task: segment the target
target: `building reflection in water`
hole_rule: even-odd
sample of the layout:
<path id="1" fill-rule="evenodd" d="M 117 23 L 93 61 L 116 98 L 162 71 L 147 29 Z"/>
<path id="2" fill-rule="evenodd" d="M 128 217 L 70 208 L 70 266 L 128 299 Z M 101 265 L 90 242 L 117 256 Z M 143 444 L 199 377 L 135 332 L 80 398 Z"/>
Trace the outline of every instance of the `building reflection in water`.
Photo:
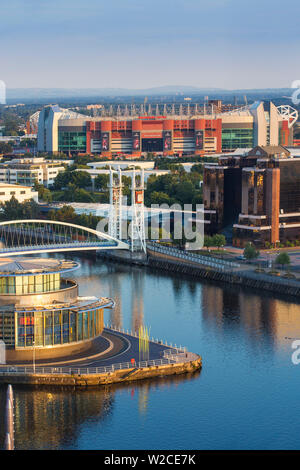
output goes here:
<path id="1" fill-rule="evenodd" d="M 15 442 L 16 449 L 58 449 L 66 446 L 76 440 L 80 425 L 90 419 L 105 421 L 112 411 L 114 400 L 114 395 L 110 390 L 103 388 L 96 391 L 80 391 L 68 388 L 63 390 L 54 388 L 48 389 L 18 389 L 14 386 Z M 1 422 L 1 431 L 0 435 L 1 439 L 0 448 L 2 447 L 4 438 L 4 422 Z M 6 391 L 6 387 L 1 387 L 1 398 L 5 397 Z M 3 404 L 1 399 L 2 410 Z"/>
<path id="2" fill-rule="evenodd" d="M 143 274 L 138 270 L 132 270 L 131 277 L 131 299 L 132 331 L 138 333 L 140 326 L 143 326 L 144 314 L 144 278 Z"/>
<path id="3" fill-rule="evenodd" d="M 111 276 L 109 284 L 109 297 L 115 300 L 115 307 L 110 310 L 110 324 L 118 328 L 122 328 L 123 324 L 122 311 L 122 304 L 121 287 L 120 276 L 114 274 Z"/>
<path id="4" fill-rule="evenodd" d="M 161 390 L 179 385 L 183 381 L 199 378 L 200 372 L 198 371 L 193 374 L 186 374 L 182 376 L 173 376 L 136 382 L 131 390 L 127 384 L 109 386 L 92 390 L 82 390 L 67 388 L 59 388 L 22 389 L 13 387 L 14 395 L 15 430 L 15 446 L 16 450 L 29 449 L 58 449 L 72 447 L 78 439 L 81 426 L 87 422 L 101 423 L 101 427 L 105 433 L 105 422 L 111 418 L 114 411 L 114 405 L 117 392 L 126 389 L 134 396 L 136 391 L 138 395 L 138 409 L 140 415 L 146 415 L 148 407 L 149 399 L 153 390 Z M 5 437 L 4 417 L 5 413 L 0 413 L 0 449 L 3 448 Z M 1 411 L 5 408 L 6 387 L 2 386 L 0 390 L 0 399 Z M 99 434 L 99 449 L 101 449 L 101 434 Z"/>
<path id="5" fill-rule="evenodd" d="M 273 344 L 273 346 L 279 346 L 285 343 L 287 337 L 300 338 L 300 303 L 291 303 L 288 299 L 280 298 L 274 298 L 271 293 L 264 292 L 264 297 L 254 291 L 247 291 L 231 286 L 219 287 L 205 284 L 202 288 L 202 317 L 205 322 L 212 325 L 216 325 L 218 329 L 224 329 L 230 328 L 232 332 L 237 327 L 243 329 L 250 340 L 253 340 L 253 345 L 258 345 L 257 340 L 260 338 Z"/>

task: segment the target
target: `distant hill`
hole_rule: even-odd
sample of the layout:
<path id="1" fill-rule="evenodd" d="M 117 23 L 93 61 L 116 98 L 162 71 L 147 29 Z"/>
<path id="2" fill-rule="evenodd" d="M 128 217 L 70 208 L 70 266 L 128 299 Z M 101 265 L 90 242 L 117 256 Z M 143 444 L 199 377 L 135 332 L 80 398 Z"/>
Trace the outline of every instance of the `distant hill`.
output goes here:
<path id="1" fill-rule="evenodd" d="M 140 89 L 112 88 L 7 88 L 7 103 L 24 102 L 49 102 L 59 100 L 77 99 L 79 100 L 93 98 L 115 98 L 120 97 L 171 96 L 204 96 L 208 95 L 211 98 L 221 98 L 225 96 L 237 96 L 242 95 L 262 97 L 271 96 L 282 97 L 286 95 L 291 96 L 291 88 L 267 89 L 250 89 L 232 90 L 217 88 L 204 88 L 189 86 L 172 86 L 174 85 Z"/>
<path id="2" fill-rule="evenodd" d="M 34 98 L 41 97 L 39 98 L 58 97 L 71 97 L 102 96 L 133 96 L 156 95 L 161 95 L 197 93 L 204 93 L 209 92 L 222 91 L 222 89 L 209 88 L 205 89 L 189 86 L 163 86 L 145 89 L 106 88 L 15 88 L 7 89 L 7 96 L 9 99 L 24 98 Z"/>

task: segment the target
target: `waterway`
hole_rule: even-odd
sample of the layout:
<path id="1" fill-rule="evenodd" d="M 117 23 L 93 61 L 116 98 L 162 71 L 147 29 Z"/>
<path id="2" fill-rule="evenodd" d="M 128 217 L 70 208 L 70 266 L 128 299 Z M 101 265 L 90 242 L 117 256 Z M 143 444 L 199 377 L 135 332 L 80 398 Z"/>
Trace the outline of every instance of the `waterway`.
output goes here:
<path id="1" fill-rule="evenodd" d="M 181 376 L 93 390 L 46 389 L 34 390 L 15 388 L 15 444 L 17 449 L 300 449 L 300 402 L 299 398 L 300 380 L 300 366 L 292 363 L 291 338 L 300 338 L 300 303 L 295 299 L 280 297 L 266 292 L 240 289 L 235 286 L 207 283 L 189 278 L 151 270 L 72 256 L 81 263 L 81 269 L 71 274 L 80 282 L 80 295 L 112 296 L 116 302 L 115 311 L 106 311 L 105 321 L 133 331 L 144 325 L 150 330 L 150 336 L 185 346 L 191 351 L 201 354 L 203 358 L 203 370 L 191 376 Z M 5 390 L 0 388 L 0 407 L 4 409 Z M 3 414 L 0 419 L 0 443 L 3 438 Z"/>

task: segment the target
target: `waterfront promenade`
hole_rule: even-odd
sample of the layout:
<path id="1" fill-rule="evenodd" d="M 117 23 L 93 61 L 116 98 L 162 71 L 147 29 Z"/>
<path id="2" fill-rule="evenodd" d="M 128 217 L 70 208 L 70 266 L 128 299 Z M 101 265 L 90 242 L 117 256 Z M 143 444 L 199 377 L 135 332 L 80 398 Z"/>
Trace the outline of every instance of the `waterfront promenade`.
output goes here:
<path id="1" fill-rule="evenodd" d="M 78 385 L 82 386 L 97 385 L 135 380 L 160 376 L 179 374 L 187 372 L 192 372 L 202 367 L 202 358 L 197 354 L 189 352 L 183 347 L 175 345 L 168 345 L 153 339 L 149 341 L 148 354 L 141 355 L 139 343 L 140 339 L 138 334 L 110 328 L 105 328 L 101 337 L 94 347 L 94 354 L 86 354 L 79 357 L 70 356 L 56 361 L 50 361 L 27 362 L 15 364 L 0 365 L 0 383 L 8 383 L 28 385 Z M 99 349 L 97 352 L 97 344 Z"/>
<path id="2" fill-rule="evenodd" d="M 225 282 L 242 285 L 248 287 L 263 289 L 278 293 L 297 296 L 300 296 L 300 276 L 297 272 L 293 278 L 284 277 L 284 273 L 278 271 L 270 272 L 259 270 L 253 264 L 243 264 L 233 261 L 212 257 L 192 253 L 188 251 L 183 251 L 173 247 L 164 246 L 156 243 L 150 243 L 147 245 L 148 259 L 148 265 L 155 268 L 164 269 L 174 272 L 186 274 L 206 279 Z"/>

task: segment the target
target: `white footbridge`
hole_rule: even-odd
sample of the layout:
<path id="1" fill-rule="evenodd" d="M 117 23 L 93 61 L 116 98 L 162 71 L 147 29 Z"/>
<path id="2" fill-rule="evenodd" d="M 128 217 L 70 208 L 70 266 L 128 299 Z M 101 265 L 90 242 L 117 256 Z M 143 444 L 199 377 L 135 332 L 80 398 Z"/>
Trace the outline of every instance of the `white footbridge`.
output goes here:
<path id="1" fill-rule="evenodd" d="M 30 219 L 24 220 L 5 221 L 0 223 L 0 257 L 19 255 L 35 254 L 56 252 L 77 251 L 96 250 L 129 249 L 129 245 L 105 233 L 89 228 L 70 223 L 50 220 Z"/>

